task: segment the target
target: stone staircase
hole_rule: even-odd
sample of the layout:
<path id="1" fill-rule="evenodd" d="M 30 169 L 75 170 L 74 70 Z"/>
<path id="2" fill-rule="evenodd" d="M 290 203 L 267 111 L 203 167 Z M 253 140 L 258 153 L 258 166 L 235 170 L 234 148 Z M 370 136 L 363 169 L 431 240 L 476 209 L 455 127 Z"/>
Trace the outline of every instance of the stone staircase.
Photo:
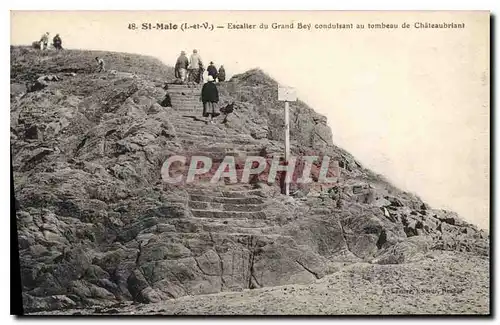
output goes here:
<path id="1" fill-rule="evenodd" d="M 266 156 L 270 157 L 278 155 L 282 157 L 284 150 L 284 144 L 266 139 L 255 139 L 249 134 L 245 134 L 238 130 L 232 129 L 221 123 L 222 117 L 217 118 L 215 124 L 206 124 L 206 118 L 202 117 L 203 106 L 200 100 L 202 85 L 186 85 L 168 84 L 168 90 L 175 115 L 175 128 L 177 136 L 186 151 L 197 151 L 199 155 L 204 154 L 209 156 L 220 155 L 235 155 L 242 154 L 255 156 L 262 154 L 262 149 L 266 147 Z M 294 144 L 292 141 L 292 148 Z"/>
<path id="2" fill-rule="evenodd" d="M 273 196 L 277 189 L 267 188 L 255 188 L 252 184 L 228 183 L 223 178 L 216 184 L 208 182 L 212 174 L 198 176 L 196 182 L 181 184 L 180 193 L 167 200 L 167 205 L 156 209 L 151 215 L 159 219 L 167 219 L 160 235 L 144 233 L 146 241 L 141 247 L 140 258 L 150 261 L 146 268 L 157 269 L 150 274 L 162 274 L 151 283 L 161 283 L 162 288 L 172 297 L 256 288 L 298 282 L 314 281 L 322 271 L 321 259 L 307 247 L 299 244 L 286 227 L 293 221 L 293 209 Z M 186 156 L 205 155 L 212 158 L 213 165 L 217 167 L 225 156 L 231 155 L 241 158 L 249 155 L 270 157 L 281 149 L 277 143 L 267 139 L 256 139 L 240 130 L 234 130 L 221 123 L 220 117 L 215 124 L 206 124 L 202 116 L 202 105 L 199 100 L 201 86 L 189 87 L 185 85 L 168 85 L 172 104 L 172 123 L 182 148 L 177 154 Z M 242 164 L 236 163 L 239 182 L 241 173 Z M 168 256 L 168 260 L 158 262 L 157 255 Z"/>
<path id="3" fill-rule="evenodd" d="M 197 183 L 186 189 L 188 193 L 188 208 L 198 224 L 202 225 L 203 231 L 231 235 L 247 236 L 252 235 L 261 235 L 272 233 L 275 228 L 267 217 L 266 211 L 267 205 L 264 193 L 260 190 L 256 190 L 249 184 L 225 184 L 222 179 L 218 184 Z M 202 85 L 169 85 L 168 89 L 175 114 L 175 126 L 177 138 L 181 141 L 186 154 L 207 156 L 211 158 L 214 164 L 221 162 L 225 156 L 259 156 L 263 147 L 267 145 L 264 141 L 255 139 L 250 136 L 229 128 L 220 123 L 220 118 L 213 124 L 207 124 L 202 116 L 203 106 L 200 99 Z M 237 169 L 238 177 L 241 171 Z"/>
<path id="4" fill-rule="evenodd" d="M 266 212 L 268 204 L 263 192 L 262 191 L 253 189 L 247 185 L 227 185 L 223 187 L 203 188 L 196 188 L 188 189 L 188 207 L 192 215 L 202 226 L 203 231 L 214 233 L 223 233 L 231 237 L 235 236 L 246 237 L 253 235 L 260 235 L 266 237 L 275 237 L 278 235 L 270 235 L 275 228 L 272 221 L 268 217 Z"/>
<path id="5" fill-rule="evenodd" d="M 200 100 L 202 85 L 180 85 L 170 84 L 168 88 L 174 113 L 173 120 L 175 120 L 174 126 L 178 140 L 180 140 L 184 152 L 180 153 L 191 156 L 195 155 L 211 157 L 214 164 L 220 163 L 226 156 L 246 157 L 247 156 L 261 156 L 263 152 L 263 148 L 266 148 L 266 156 L 271 157 L 275 155 L 280 155 L 279 145 L 272 144 L 271 147 L 269 139 L 255 139 L 249 134 L 245 134 L 238 130 L 232 129 L 221 123 L 222 118 L 216 119 L 215 124 L 206 123 L 206 119 L 202 117 L 203 106 Z"/>

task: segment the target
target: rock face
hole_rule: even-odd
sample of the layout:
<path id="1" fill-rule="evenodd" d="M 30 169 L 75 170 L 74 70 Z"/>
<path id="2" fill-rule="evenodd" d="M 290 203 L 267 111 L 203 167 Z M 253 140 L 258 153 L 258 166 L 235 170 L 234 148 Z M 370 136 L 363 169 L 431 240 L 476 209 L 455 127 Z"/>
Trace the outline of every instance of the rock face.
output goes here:
<path id="1" fill-rule="evenodd" d="M 294 197 L 282 196 L 279 183 L 256 178 L 251 184 L 229 183 L 227 179 L 211 185 L 202 174 L 195 183 L 167 184 L 162 180 L 161 169 L 165 160 L 172 155 L 204 155 L 214 158 L 214 171 L 227 155 L 239 162 L 247 156 L 259 156 L 268 161 L 283 151 L 283 125 L 281 105 L 277 103 L 277 84 L 258 69 L 239 75 L 219 86 L 222 105 L 234 102 L 235 106 L 226 123 L 206 124 L 201 117 L 200 88 L 196 86 L 172 85 L 164 89 L 164 80 L 174 80 L 172 71 L 154 59 L 126 54 L 71 51 L 44 54 L 25 48 L 12 48 L 11 93 L 11 138 L 15 194 L 19 204 L 17 220 L 24 303 L 27 312 L 101 305 L 112 305 L 122 301 L 152 303 L 177 297 L 315 281 L 330 272 L 335 263 L 401 264 L 423 259 L 429 250 L 460 251 L 487 257 L 489 250 L 488 234 L 461 220 L 455 213 L 430 208 L 416 196 L 401 191 L 363 167 L 348 153 L 333 144 L 326 119 L 301 102 L 293 107 L 291 118 L 292 154 L 297 155 L 327 155 L 339 163 L 341 172 L 337 182 L 325 186 L 316 182 L 294 188 Z M 22 85 L 48 74 L 58 76 L 36 91 L 23 91 Z M 89 66 L 96 55 L 104 56 L 113 72 L 95 73 Z M 168 93 L 172 105 L 160 105 Z M 237 163 L 238 175 L 242 166 Z"/>

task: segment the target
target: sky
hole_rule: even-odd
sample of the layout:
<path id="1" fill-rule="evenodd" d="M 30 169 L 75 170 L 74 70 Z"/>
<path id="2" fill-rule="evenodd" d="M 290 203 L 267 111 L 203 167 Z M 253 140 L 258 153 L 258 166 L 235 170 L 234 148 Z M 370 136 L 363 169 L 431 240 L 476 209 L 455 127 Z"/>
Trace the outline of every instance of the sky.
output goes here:
<path id="1" fill-rule="evenodd" d="M 172 66 L 180 51 L 197 49 L 205 62 L 212 60 L 217 65 L 224 64 L 228 76 L 259 67 L 282 84 L 296 88 L 299 98 L 327 117 L 333 134 L 333 142 L 351 153 L 368 168 L 383 175 L 401 189 L 415 193 L 435 208 L 449 209 L 458 212 L 464 219 L 485 229 L 489 229 L 489 154 L 490 119 L 489 16 L 489 12 L 342 12 L 334 11 L 312 12 L 217 12 L 146 12 L 59 12 L 11 12 L 11 45 L 25 45 L 39 39 L 43 32 L 60 33 L 65 48 L 105 50 L 144 54 L 156 57 Z M 210 30 L 130 30 L 128 24 L 150 23 L 157 23 L 222 25 L 226 28 Z M 446 22 L 465 23 L 464 29 L 416 29 L 415 22 L 441 23 Z M 365 29 L 314 29 L 315 24 L 364 24 Z M 228 23 L 269 24 L 269 29 L 227 29 Z M 370 29 L 368 24 L 399 24 L 398 29 Z M 293 22 L 295 29 L 272 29 L 272 23 L 289 24 Z M 311 24 L 311 29 L 297 29 L 298 23 Z M 401 28 L 406 21 L 411 27 Z"/>

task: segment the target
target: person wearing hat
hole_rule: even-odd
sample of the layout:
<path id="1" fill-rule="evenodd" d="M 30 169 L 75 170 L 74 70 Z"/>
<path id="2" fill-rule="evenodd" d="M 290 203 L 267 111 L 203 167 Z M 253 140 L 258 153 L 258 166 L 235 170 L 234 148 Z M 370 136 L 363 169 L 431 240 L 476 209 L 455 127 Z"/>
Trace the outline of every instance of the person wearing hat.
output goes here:
<path id="1" fill-rule="evenodd" d="M 210 121 L 206 121 L 212 124 L 214 123 L 213 118 L 220 114 L 216 111 L 217 104 L 219 100 L 219 96 L 217 87 L 214 82 L 214 79 L 210 74 L 207 79 L 207 83 L 203 84 L 201 95 L 201 100 L 203 103 L 203 117 L 208 117 Z"/>
<path id="2" fill-rule="evenodd" d="M 56 34 L 56 35 L 53 39 L 53 45 L 55 49 L 60 50 L 62 49 L 62 41 L 60 36 L 58 35 L 60 34 Z"/>
<path id="3" fill-rule="evenodd" d="M 189 71 L 189 77 L 190 81 L 192 81 L 198 84 L 202 81 L 203 73 L 204 69 L 202 60 L 196 49 L 194 49 L 192 54 L 190 58 Z"/>
<path id="4" fill-rule="evenodd" d="M 187 71 L 189 65 L 189 61 L 186 55 L 186 51 L 181 51 L 181 53 L 176 62 L 175 67 L 175 75 L 176 79 L 180 79 L 183 84 L 186 81 Z"/>
<path id="5" fill-rule="evenodd" d="M 226 75 L 225 70 L 223 65 L 221 65 L 218 72 L 218 81 L 221 82 L 225 81 Z"/>
<path id="6" fill-rule="evenodd" d="M 47 33 L 43 34 L 40 40 L 40 49 L 43 50 L 48 48 L 49 34 L 49 32 L 45 32 Z"/>
<path id="7" fill-rule="evenodd" d="M 211 61 L 208 67 L 207 68 L 208 75 L 213 77 L 214 80 L 218 79 L 217 78 L 218 73 L 217 68 L 213 65 L 215 64 Z"/>

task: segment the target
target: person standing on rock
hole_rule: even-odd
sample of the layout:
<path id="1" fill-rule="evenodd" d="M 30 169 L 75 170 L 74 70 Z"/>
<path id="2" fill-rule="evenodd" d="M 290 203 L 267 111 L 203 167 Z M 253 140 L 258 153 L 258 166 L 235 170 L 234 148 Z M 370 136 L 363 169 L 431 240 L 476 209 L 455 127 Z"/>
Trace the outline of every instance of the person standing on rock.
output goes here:
<path id="1" fill-rule="evenodd" d="M 59 35 L 60 34 L 56 34 L 56 35 L 53 39 L 53 45 L 55 49 L 60 50 L 62 49 L 62 40 Z"/>
<path id="2" fill-rule="evenodd" d="M 202 72 L 204 69 L 203 65 L 202 60 L 196 49 L 194 49 L 192 54 L 190 58 L 189 71 L 189 80 L 198 84 L 201 82 L 202 78 Z"/>
<path id="3" fill-rule="evenodd" d="M 181 51 L 181 53 L 176 62 L 175 67 L 175 76 L 176 78 L 181 80 L 182 83 L 186 82 L 187 70 L 189 66 L 189 60 L 186 55 L 186 51 Z"/>
<path id="4" fill-rule="evenodd" d="M 98 72 L 105 72 L 105 64 L 103 59 L 98 57 L 95 57 L 96 63 L 97 61 L 98 69 L 99 69 Z"/>
<path id="5" fill-rule="evenodd" d="M 221 65 L 218 72 L 217 77 L 218 75 L 218 81 L 221 82 L 225 81 L 226 74 L 223 65 Z"/>
<path id="6" fill-rule="evenodd" d="M 214 124 L 213 118 L 219 115 L 216 111 L 217 104 L 219 100 L 219 95 L 217 87 L 214 82 L 214 78 L 209 74 L 207 81 L 202 88 L 201 99 L 203 103 L 203 117 L 207 117 L 210 119 L 206 122 L 209 123 Z"/>
<path id="7" fill-rule="evenodd" d="M 43 34 L 40 40 L 40 48 L 43 52 L 43 50 L 48 48 L 49 32 L 45 32 L 47 33 Z"/>
<path id="8" fill-rule="evenodd" d="M 218 72 L 216 67 L 215 67 L 213 62 L 211 61 L 208 67 L 207 68 L 208 75 L 213 77 L 214 80 L 218 80 L 217 79 Z"/>

